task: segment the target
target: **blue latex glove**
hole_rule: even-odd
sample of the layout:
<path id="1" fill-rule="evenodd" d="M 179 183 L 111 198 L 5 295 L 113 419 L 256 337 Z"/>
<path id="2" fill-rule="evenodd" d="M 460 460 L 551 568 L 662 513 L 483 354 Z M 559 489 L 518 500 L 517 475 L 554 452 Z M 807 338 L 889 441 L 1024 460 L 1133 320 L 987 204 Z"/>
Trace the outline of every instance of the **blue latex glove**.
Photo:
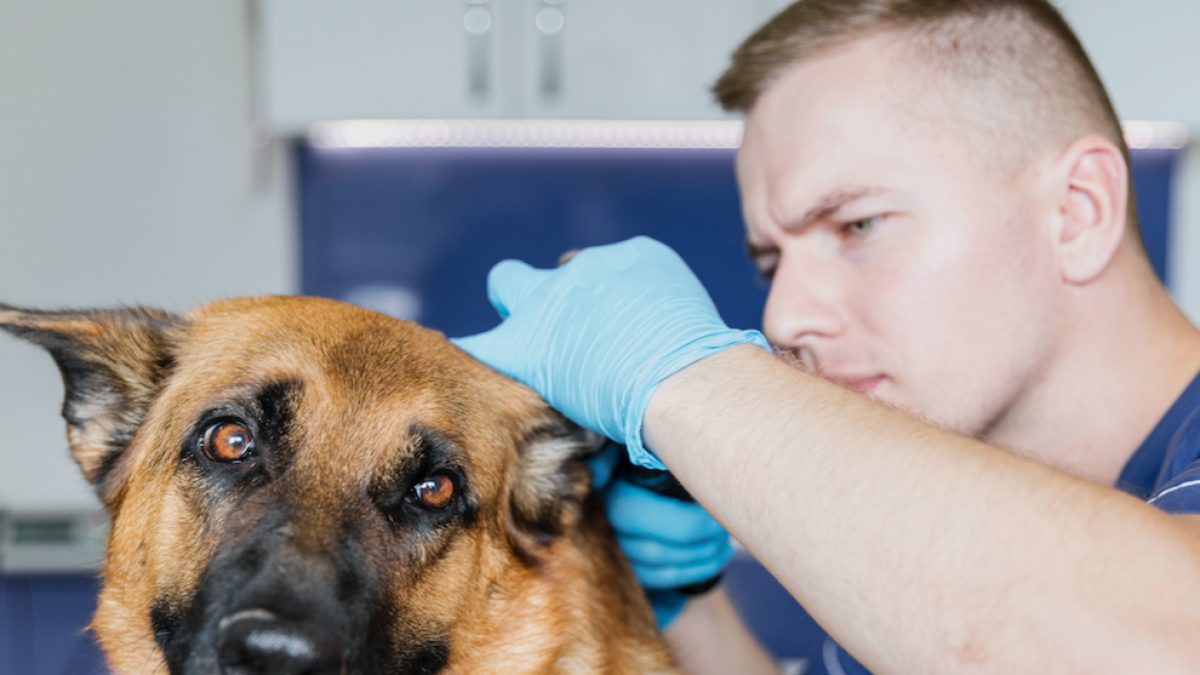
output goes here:
<path id="1" fill-rule="evenodd" d="M 617 477 L 608 488 L 605 495 L 605 509 L 622 549 L 626 553 L 639 580 L 648 589 L 672 589 L 704 581 L 720 573 L 734 553 L 729 536 L 722 526 L 698 504 L 662 496 Z"/>
<path id="2" fill-rule="evenodd" d="M 733 330 L 723 323 L 706 291 L 680 257 L 663 244 L 645 237 L 636 237 L 621 243 L 582 250 L 568 264 L 553 270 L 537 270 L 522 262 L 510 260 L 495 265 L 488 277 L 489 298 L 503 320 L 499 326 L 483 334 L 458 339 L 453 342 L 489 365 L 535 389 L 552 405 L 580 425 L 599 432 L 626 446 L 632 462 L 652 468 L 666 467 L 642 445 L 642 424 L 645 410 L 657 385 L 666 377 L 700 359 L 737 344 L 752 343 L 770 349 L 760 332 Z"/>
<path id="3" fill-rule="evenodd" d="M 721 525 L 698 504 L 662 496 L 612 475 L 616 463 L 615 452 L 619 446 L 611 444 L 590 460 L 594 486 L 602 490 L 606 514 L 615 531 L 617 540 L 642 586 L 655 613 L 659 629 L 665 629 L 681 612 L 690 597 L 674 589 L 708 580 L 721 572 L 734 554 L 730 537 Z"/>

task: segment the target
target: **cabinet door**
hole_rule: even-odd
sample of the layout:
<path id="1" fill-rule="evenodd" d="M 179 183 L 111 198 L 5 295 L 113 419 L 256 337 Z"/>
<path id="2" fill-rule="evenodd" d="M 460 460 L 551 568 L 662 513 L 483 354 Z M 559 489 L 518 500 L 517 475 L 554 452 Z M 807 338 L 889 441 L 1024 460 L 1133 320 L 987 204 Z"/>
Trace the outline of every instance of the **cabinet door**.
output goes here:
<path id="1" fill-rule="evenodd" d="M 709 90 L 729 62 L 731 51 L 754 29 L 762 16 L 758 3 L 739 0 L 519 0 L 528 3 L 524 15 L 526 47 L 525 115 L 535 118 L 602 119 L 719 119 L 725 116 L 715 103 Z"/>
<path id="2" fill-rule="evenodd" d="M 263 116 L 277 133 L 298 133 L 317 120 L 365 118 L 497 118 L 500 110 L 499 62 L 502 17 L 496 10 L 497 2 L 465 2 L 461 0 L 262 0 L 259 24 Z"/>

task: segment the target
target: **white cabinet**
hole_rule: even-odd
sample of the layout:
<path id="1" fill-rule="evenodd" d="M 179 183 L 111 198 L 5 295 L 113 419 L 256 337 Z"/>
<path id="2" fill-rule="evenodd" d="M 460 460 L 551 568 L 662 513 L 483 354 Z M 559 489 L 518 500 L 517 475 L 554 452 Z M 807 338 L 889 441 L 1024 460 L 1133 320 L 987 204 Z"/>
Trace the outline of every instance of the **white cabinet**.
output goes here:
<path id="1" fill-rule="evenodd" d="M 500 111 L 495 81 L 500 29 L 486 5 L 471 5 L 459 0 L 267 0 L 262 3 L 259 27 L 261 107 L 263 116 L 273 129 L 287 133 L 300 131 L 313 121 L 324 119 L 387 118 L 497 117 Z M 476 20 L 472 34 L 464 24 Z"/>
<path id="2" fill-rule="evenodd" d="M 336 119 L 504 118 L 605 119 L 723 119 L 709 92 L 737 44 L 784 3 L 780 0 L 261 0 L 258 34 L 260 66 L 260 105 L 264 119 L 278 133 L 300 133 L 314 121 Z"/>
<path id="3" fill-rule="evenodd" d="M 525 115 L 532 118 L 677 119 L 716 119 L 723 116 L 708 90 L 728 63 L 730 53 L 757 24 L 754 2 L 721 0 L 565 0 L 557 7 L 540 0 L 528 3 L 536 14 L 526 25 L 525 38 L 529 46 L 527 68 L 532 76 L 525 81 Z M 559 31 L 545 31 L 561 25 Z"/>

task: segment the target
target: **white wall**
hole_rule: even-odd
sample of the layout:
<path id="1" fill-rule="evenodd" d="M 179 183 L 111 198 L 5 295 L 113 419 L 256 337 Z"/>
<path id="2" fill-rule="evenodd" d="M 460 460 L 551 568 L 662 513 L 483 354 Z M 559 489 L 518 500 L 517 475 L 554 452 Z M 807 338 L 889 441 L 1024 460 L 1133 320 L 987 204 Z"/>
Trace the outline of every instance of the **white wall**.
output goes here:
<path id="1" fill-rule="evenodd" d="M 1063 13 L 1079 36 L 1114 99 L 1119 116 L 1123 119 L 1158 120 L 1175 120 L 1188 123 L 1193 133 L 1200 131 L 1200 41 L 1196 38 L 1200 25 L 1200 3 L 1193 0 L 1070 0 L 1064 4 Z"/>
<path id="2" fill-rule="evenodd" d="M 258 171 L 248 135 L 252 115 L 248 18 L 245 0 L 9 0 L 0 4 L 0 302 L 44 308 L 106 306 L 141 303 L 179 310 L 219 296 L 289 292 L 296 287 L 285 156 L 276 148 L 265 155 L 275 171 Z M 67 455 L 63 421 L 58 415 L 62 393 L 56 367 L 41 351 L 0 334 L 0 508 L 87 507 L 95 503 Z"/>

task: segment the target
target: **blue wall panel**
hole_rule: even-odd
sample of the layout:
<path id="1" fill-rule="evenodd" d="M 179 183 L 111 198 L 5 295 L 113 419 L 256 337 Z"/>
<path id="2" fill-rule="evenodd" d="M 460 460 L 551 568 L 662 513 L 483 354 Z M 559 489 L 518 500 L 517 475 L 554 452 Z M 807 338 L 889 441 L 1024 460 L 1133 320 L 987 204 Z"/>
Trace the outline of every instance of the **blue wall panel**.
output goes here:
<path id="1" fill-rule="evenodd" d="M 1170 246 L 1170 211 L 1172 202 L 1173 178 L 1180 151 L 1163 149 L 1132 151 L 1132 170 L 1143 241 L 1156 271 L 1161 279 L 1168 279 L 1168 253 Z"/>
<path id="2" fill-rule="evenodd" d="M 0 578 L 0 675 L 101 675 L 106 672 L 100 651 L 87 627 L 95 610 L 99 585 L 96 579 L 82 576 L 17 576 Z"/>
<path id="3" fill-rule="evenodd" d="M 485 299 L 486 275 L 493 263 L 514 256 L 539 267 L 553 267 L 560 253 L 575 248 L 618 241 L 639 234 L 649 234 L 676 248 L 710 290 L 721 313 L 732 326 L 757 327 L 766 291 L 744 253 L 732 151 L 417 149 L 327 150 L 301 148 L 302 291 L 307 294 L 352 300 L 356 290 L 369 286 L 414 291 L 422 301 L 418 321 L 452 336 L 487 330 L 499 320 Z"/>
<path id="4" fill-rule="evenodd" d="M 9 599 L 10 594 L 8 584 L 0 578 L 0 675 L 15 675 L 13 657 L 16 648 L 12 639 L 12 622 L 10 618 L 11 609 Z"/>

